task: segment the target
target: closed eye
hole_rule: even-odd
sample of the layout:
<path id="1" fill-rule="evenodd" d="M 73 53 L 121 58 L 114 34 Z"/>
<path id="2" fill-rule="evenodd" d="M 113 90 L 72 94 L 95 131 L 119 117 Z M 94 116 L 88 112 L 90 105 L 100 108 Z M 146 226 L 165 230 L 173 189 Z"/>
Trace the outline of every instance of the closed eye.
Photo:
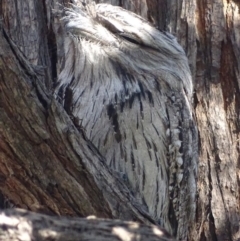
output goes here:
<path id="1" fill-rule="evenodd" d="M 140 42 L 135 39 L 137 38 L 133 38 L 132 35 L 125 33 L 121 33 L 117 35 L 121 36 L 123 39 L 124 39 L 132 43 L 140 45 L 141 43 Z"/>

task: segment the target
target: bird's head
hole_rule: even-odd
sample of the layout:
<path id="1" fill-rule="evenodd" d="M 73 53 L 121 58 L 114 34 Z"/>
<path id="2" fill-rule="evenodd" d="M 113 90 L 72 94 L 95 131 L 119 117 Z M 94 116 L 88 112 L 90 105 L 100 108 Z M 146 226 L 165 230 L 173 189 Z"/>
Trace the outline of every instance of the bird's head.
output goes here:
<path id="1" fill-rule="evenodd" d="M 148 74 L 158 76 L 166 81 L 172 90 L 178 89 L 183 87 L 188 97 L 192 96 L 192 81 L 187 59 L 183 49 L 177 42 L 175 38 L 170 34 L 159 31 L 143 18 L 135 14 L 120 7 L 107 4 L 96 4 L 93 2 L 89 4 L 84 4 L 80 3 L 69 8 L 64 9 L 64 16 L 62 20 L 65 30 L 69 37 L 67 41 L 67 52 L 72 47 L 75 57 L 78 50 L 80 56 L 103 71 L 104 68 L 103 63 L 110 61 L 116 66 L 120 66 L 126 70 L 126 72 L 131 73 L 136 76 Z"/>
<path id="2" fill-rule="evenodd" d="M 88 4 L 79 3 L 78 5 L 72 5 L 72 8 L 65 8 L 64 14 L 66 15 L 61 19 L 64 22 L 66 31 L 73 36 L 81 39 L 85 39 L 97 44 L 101 44 L 107 46 L 122 47 L 129 44 L 133 46 L 149 47 L 149 48 L 168 52 L 170 47 L 171 54 L 176 54 L 183 53 L 182 48 L 177 43 L 174 37 L 169 34 L 160 32 L 147 21 L 141 17 L 120 7 L 107 4 L 95 4 L 95 1 Z"/>

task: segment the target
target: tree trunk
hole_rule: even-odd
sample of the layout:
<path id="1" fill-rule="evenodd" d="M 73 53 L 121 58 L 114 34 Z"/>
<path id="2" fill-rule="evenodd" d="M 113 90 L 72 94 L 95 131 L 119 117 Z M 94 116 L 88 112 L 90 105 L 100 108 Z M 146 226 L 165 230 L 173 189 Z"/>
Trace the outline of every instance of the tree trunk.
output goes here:
<path id="1" fill-rule="evenodd" d="M 61 61 L 64 57 L 62 35 L 58 19 L 53 17 L 52 9 L 58 9 L 57 3 L 67 4 L 67 0 L 40 1 L 32 0 L 2 0 L 0 4 L 0 120 L 0 188 L 5 198 L 16 206 L 34 211 L 40 211 L 44 213 L 83 217 L 91 214 L 105 218 L 119 218 L 147 223 L 153 222 L 143 207 L 139 206 L 121 179 L 106 166 L 103 158 L 96 149 L 84 136 L 84 130 L 67 115 L 62 108 L 51 96 L 54 84 L 59 74 Z M 195 222 L 189 229 L 189 240 L 200 241 L 240 240 L 239 224 L 240 220 L 239 210 L 240 114 L 240 25 L 239 2 L 235 0 L 142 0 L 110 1 L 99 1 L 122 6 L 143 16 L 160 29 L 169 31 L 177 37 L 187 54 L 195 85 L 194 105 L 199 134 L 199 156 L 197 208 Z"/>

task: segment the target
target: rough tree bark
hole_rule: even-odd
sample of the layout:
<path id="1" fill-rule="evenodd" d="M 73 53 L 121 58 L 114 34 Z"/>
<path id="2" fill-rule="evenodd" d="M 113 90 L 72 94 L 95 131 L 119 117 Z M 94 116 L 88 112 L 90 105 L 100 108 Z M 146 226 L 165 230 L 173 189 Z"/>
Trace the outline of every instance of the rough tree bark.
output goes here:
<path id="1" fill-rule="evenodd" d="M 51 9 L 57 8 L 57 2 L 67 5 L 68 0 L 45 0 L 41 1 L 31 0 L 2 0 L 0 4 L 0 152 L 0 190 L 15 206 L 35 211 L 53 214 L 84 217 L 93 214 L 99 217 L 119 218 L 148 223 L 152 222 L 142 207 L 138 206 L 122 181 L 104 165 L 103 159 L 98 152 L 84 137 L 84 131 L 65 114 L 62 108 L 51 97 L 52 87 L 58 75 L 61 61 L 63 57 L 61 33 L 58 27 L 58 21 L 53 17 Z M 144 16 L 160 29 L 172 32 L 186 50 L 195 83 L 194 107 L 199 131 L 199 153 L 198 192 L 196 220 L 189 233 L 189 240 L 200 241 L 240 240 L 239 222 L 240 222 L 239 208 L 240 118 L 240 18 L 239 1 L 235 0 L 111 0 L 98 2 L 106 2 L 122 6 Z"/>

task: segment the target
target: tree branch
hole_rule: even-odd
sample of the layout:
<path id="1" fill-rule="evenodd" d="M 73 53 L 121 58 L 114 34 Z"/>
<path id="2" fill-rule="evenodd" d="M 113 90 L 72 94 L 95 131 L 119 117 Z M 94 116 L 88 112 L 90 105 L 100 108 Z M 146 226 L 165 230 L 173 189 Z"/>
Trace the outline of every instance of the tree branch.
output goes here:
<path id="1" fill-rule="evenodd" d="M 129 222 L 117 220 L 97 219 L 93 216 L 85 219 L 81 218 L 52 217 L 18 209 L 8 209 L 0 213 L 0 239 L 5 241 L 14 240 L 22 240 L 26 241 L 35 240 L 41 241 L 46 240 L 58 241 L 62 240 L 66 241 L 69 240 L 73 241 L 77 240 L 114 241 L 131 241 L 136 240 L 140 241 L 144 240 L 153 241 L 173 241 L 170 235 L 164 230 L 153 225 L 149 226 L 140 224 L 135 222 Z"/>

